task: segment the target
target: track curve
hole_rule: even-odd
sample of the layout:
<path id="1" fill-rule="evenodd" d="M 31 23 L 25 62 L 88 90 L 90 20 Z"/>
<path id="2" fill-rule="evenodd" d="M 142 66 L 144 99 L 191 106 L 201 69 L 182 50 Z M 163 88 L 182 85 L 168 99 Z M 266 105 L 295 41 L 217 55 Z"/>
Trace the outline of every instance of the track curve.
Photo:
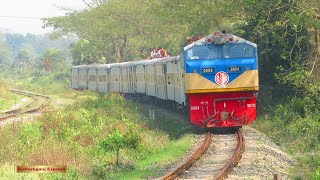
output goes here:
<path id="1" fill-rule="evenodd" d="M 31 92 L 18 90 L 14 89 L 10 89 L 11 92 L 17 94 L 30 97 L 32 100 L 24 106 L 3 112 L 1 113 L 4 115 L 0 115 L 0 120 L 5 120 L 12 117 L 15 117 L 20 114 L 24 114 L 29 113 L 36 112 L 38 111 L 50 101 L 50 97 L 45 95 L 35 93 Z"/>
<path id="2" fill-rule="evenodd" d="M 220 172 L 214 176 L 214 179 L 221 180 L 219 179 L 223 179 L 227 177 L 229 172 L 231 172 L 232 168 L 236 166 L 242 157 L 242 153 L 244 152 L 244 138 L 241 131 L 239 130 L 235 133 L 237 137 L 237 147 L 234 154 L 232 156 L 229 160 L 228 162 Z"/>
<path id="3" fill-rule="evenodd" d="M 203 155 L 208 148 L 211 142 L 211 138 L 212 136 L 211 132 L 207 132 L 206 136 L 205 137 L 205 141 L 204 139 L 203 143 L 193 155 L 185 162 L 180 166 L 172 171 L 168 173 L 164 176 L 159 179 L 167 180 L 170 180 L 175 178 L 179 176 L 184 170 L 188 168 L 197 160 Z"/>
<path id="4" fill-rule="evenodd" d="M 244 151 L 244 139 L 240 129 L 233 134 L 216 134 L 212 135 L 209 131 L 205 138 L 208 139 L 208 134 L 210 134 L 210 143 L 212 140 L 212 144 L 208 143 L 205 149 L 203 147 L 207 140 L 206 139 L 199 149 L 184 163 L 177 168 L 159 179 L 166 179 L 164 180 L 173 179 L 222 179 L 226 178 L 232 169 L 232 168 L 236 166 L 240 160 Z M 201 155 L 199 155 L 198 151 L 201 151 Z"/>

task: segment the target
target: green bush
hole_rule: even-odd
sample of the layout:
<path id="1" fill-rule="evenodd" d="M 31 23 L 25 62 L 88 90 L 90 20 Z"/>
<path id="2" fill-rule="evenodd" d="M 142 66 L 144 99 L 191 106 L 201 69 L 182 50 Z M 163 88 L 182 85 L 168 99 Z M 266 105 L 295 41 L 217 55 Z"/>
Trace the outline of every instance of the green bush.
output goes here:
<path id="1" fill-rule="evenodd" d="M 313 179 L 316 180 L 320 180 L 320 166 L 318 166 L 318 167 L 313 175 Z"/>
<path id="2" fill-rule="evenodd" d="M 270 111 L 262 114 L 253 124 L 255 128 L 266 134 L 273 139 L 273 141 L 295 157 L 298 161 L 298 165 L 293 172 L 294 175 L 305 178 L 310 177 L 316 176 L 312 173 L 318 172 L 317 166 L 318 168 L 320 164 L 320 155 L 320 123 L 319 119 L 320 115 L 319 111 L 314 111 L 314 106 L 313 102 L 317 101 L 308 97 L 304 98 L 293 98 L 287 104 L 274 105 Z"/>

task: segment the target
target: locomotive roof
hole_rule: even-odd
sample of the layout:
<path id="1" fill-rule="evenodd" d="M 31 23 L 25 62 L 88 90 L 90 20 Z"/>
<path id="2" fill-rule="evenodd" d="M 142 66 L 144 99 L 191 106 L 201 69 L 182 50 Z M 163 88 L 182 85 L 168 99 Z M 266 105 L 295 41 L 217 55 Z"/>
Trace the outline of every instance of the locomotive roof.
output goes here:
<path id="1" fill-rule="evenodd" d="M 184 47 L 184 51 L 185 51 L 193 47 L 194 46 L 199 45 L 212 44 L 210 43 L 217 44 L 224 44 L 231 43 L 238 44 L 245 43 L 250 45 L 256 48 L 257 46 L 257 44 L 256 44 L 244 39 L 232 34 L 228 33 L 215 32 L 214 34 L 210 35 L 208 35 L 188 45 Z M 209 40 L 211 41 L 208 41 Z"/>

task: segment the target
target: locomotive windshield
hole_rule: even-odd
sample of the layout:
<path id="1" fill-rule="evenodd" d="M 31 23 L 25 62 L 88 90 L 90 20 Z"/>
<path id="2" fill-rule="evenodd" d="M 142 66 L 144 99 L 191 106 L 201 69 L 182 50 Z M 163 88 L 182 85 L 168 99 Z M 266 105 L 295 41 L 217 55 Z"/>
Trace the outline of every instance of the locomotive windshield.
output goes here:
<path id="1" fill-rule="evenodd" d="M 254 58 L 255 56 L 255 48 L 248 44 L 242 43 L 237 44 L 231 43 L 230 44 L 218 45 L 214 44 L 198 45 L 194 46 L 186 51 L 185 52 L 185 56 L 186 60 L 207 60 L 222 59 L 243 58 Z"/>

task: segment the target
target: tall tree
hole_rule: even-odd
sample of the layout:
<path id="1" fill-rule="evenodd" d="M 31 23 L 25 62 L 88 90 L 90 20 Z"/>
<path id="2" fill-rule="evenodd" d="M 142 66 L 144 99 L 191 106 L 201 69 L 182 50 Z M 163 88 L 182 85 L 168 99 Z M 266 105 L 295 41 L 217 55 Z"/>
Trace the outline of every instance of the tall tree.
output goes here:
<path id="1" fill-rule="evenodd" d="M 13 56 L 12 58 L 12 53 L 10 49 L 6 43 L 0 41 L 0 67 L 3 66 L 8 66 L 12 64 Z"/>
<path id="2" fill-rule="evenodd" d="M 63 57 L 63 53 L 61 50 L 54 48 L 48 48 L 50 49 L 46 49 L 44 53 L 42 55 L 40 59 L 40 67 L 44 68 L 46 71 L 51 72 L 51 71 L 61 69 L 65 64 L 64 58 Z"/>
<path id="3" fill-rule="evenodd" d="M 73 12 L 63 17 L 58 17 L 45 19 L 45 26 L 53 26 L 56 30 L 57 35 L 73 33 L 90 42 L 104 57 L 107 63 L 126 61 L 140 58 L 144 58 L 148 55 L 145 53 L 149 51 L 154 47 L 165 47 L 172 54 L 177 54 L 181 51 L 181 46 L 187 35 L 192 35 L 200 32 L 205 33 L 209 32 L 208 28 L 218 23 L 212 15 L 215 10 L 218 6 L 210 2 L 197 1 L 197 4 L 190 0 L 186 1 L 166 1 L 160 2 L 155 0 L 141 1 L 110 0 L 101 5 L 81 12 Z"/>
<path id="4" fill-rule="evenodd" d="M 320 86 L 315 77 L 316 73 L 314 66 L 315 62 L 319 62 L 316 55 L 311 53 L 318 49 L 317 45 L 310 45 L 317 41 L 315 36 L 310 36 L 311 32 L 317 32 L 320 28 L 320 20 L 317 15 L 320 4 L 314 3 L 312 5 L 313 0 L 309 0 L 309 6 L 302 0 L 293 1 L 287 0 L 280 0 L 272 1 L 264 0 L 260 1 L 252 0 L 244 0 L 242 1 L 234 1 L 236 11 L 232 15 L 238 14 L 242 20 L 240 24 L 240 32 L 242 32 L 244 37 L 258 44 L 259 51 L 260 78 L 262 86 L 277 86 L 279 90 L 285 90 L 285 95 L 304 96 L 311 94 L 318 94 L 320 88 L 315 88 Z"/>
<path id="5" fill-rule="evenodd" d="M 76 43 L 72 44 L 70 48 L 73 60 L 72 64 L 75 65 L 85 64 L 102 63 L 106 62 L 106 61 L 103 56 L 102 53 L 99 53 L 99 50 L 92 45 L 91 44 L 89 41 L 82 39 Z"/>
<path id="6" fill-rule="evenodd" d="M 16 57 L 15 56 L 14 61 L 11 67 L 16 68 L 18 68 L 20 72 L 24 71 L 25 69 L 30 67 L 32 66 L 31 59 L 31 58 L 28 52 L 24 50 L 20 50 Z"/>

